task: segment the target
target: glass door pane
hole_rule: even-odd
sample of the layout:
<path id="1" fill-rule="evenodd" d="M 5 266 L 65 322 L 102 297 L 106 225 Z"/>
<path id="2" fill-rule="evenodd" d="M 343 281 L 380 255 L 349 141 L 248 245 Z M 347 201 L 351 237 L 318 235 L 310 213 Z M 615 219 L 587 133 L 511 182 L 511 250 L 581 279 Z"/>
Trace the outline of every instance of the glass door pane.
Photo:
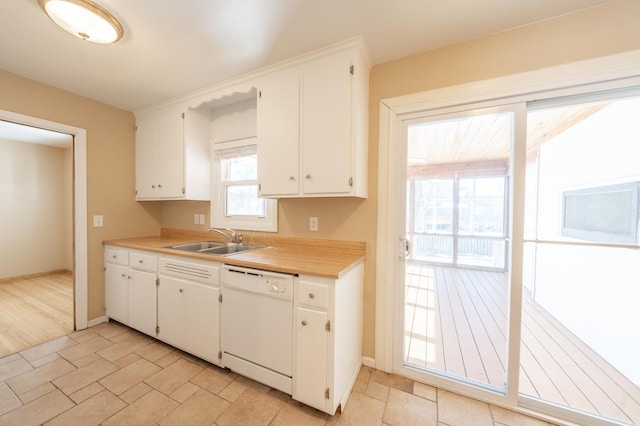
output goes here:
<path id="1" fill-rule="evenodd" d="M 630 424 L 640 424 L 640 309 L 640 252 L 638 227 L 640 191 L 640 98 L 632 98 L 570 103 L 529 111 L 528 116 L 526 207 L 520 393 L 527 397 Z"/>
<path id="2" fill-rule="evenodd" d="M 484 110 L 466 116 L 437 121 L 417 120 L 407 127 L 407 201 L 406 234 L 412 248 L 405 261 L 404 347 L 403 359 L 404 365 L 505 393 L 508 325 L 508 267 L 509 211 L 508 188 L 514 113 Z"/>

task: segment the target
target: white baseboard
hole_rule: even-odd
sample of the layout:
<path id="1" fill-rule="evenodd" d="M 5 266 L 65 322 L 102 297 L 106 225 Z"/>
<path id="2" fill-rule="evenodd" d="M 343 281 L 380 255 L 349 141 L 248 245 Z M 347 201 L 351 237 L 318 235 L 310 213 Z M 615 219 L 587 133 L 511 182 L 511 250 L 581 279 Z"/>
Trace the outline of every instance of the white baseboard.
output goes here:
<path id="1" fill-rule="evenodd" d="M 90 327 L 106 322 L 107 322 L 107 320 L 106 316 L 102 316 L 88 321 L 87 326 Z"/>
<path id="2" fill-rule="evenodd" d="M 376 369 L 375 368 L 375 359 L 370 357 L 363 357 L 362 360 L 362 364 L 365 366 Z"/>

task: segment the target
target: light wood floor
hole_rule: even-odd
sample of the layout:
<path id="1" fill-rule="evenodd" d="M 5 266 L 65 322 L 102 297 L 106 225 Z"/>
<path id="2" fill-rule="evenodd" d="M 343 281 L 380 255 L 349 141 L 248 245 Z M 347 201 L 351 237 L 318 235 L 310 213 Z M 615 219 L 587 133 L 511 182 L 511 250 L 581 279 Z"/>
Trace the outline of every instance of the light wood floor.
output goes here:
<path id="1" fill-rule="evenodd" d="M 503 388 L 505 381 L 507 334 L 507 274 L 421 265 L 407 266 L 405 301 L 405 362 L 467 378 L 477 382 Z M 523 315 L 520 378 L 520 393 L 633 424 L 640 424 L 640 389 L 572 333 L 530 297 L 525 294 L 523 300 Z"/>
<path id="2" fill-rule="evenodd" d="M 0 283 L 0 357 L 22 350 L 67 334 L 72 332 L 74 328 L 73 315 L 73 294 L 72 275 L 64 272 L 59 272 L 48 275 Z"/>

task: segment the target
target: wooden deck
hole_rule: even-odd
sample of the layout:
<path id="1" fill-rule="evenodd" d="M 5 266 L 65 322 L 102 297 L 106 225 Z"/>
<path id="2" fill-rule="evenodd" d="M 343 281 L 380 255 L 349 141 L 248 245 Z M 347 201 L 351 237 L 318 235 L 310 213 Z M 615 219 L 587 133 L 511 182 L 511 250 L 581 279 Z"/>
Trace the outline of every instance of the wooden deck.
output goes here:
<path id="1" fill-rule="evenodd" d="M 501 273 L 413 264 L 406 267 L 405 310 L 405 361 L 416 366 L 423 366 L 504 389 L 507 345 L 507 274 Z M 520 379 L 520 393 L 632 424 L 640 424 L 640 389 L 573 334 L 525 293 L 523 300 L 523 316 Z"/>

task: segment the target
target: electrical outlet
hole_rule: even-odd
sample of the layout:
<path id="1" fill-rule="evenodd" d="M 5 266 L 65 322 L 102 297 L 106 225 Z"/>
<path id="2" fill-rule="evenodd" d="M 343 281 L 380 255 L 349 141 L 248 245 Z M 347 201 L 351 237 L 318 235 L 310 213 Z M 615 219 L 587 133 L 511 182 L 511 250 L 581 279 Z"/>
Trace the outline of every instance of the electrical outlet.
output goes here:
<path id="1" fill-rule="evenodd" d="M 194 214 L 194 224 L 196 225 L 200 224 L 199 218 L 199 214 Z"/>
<path id="2" fill-rule="evenodd" d="M 205 214 L 199 214 L 199 221 L 201 225 L 205 225 Z"/>
<path id="3" fill-rule="evenodd" d="M 318 218 L 316 217 L 310 217 L 309 222 L 309 227 L 310 231 L 318 231 Z"/>
<path id="4" fill-rule="evenodd" d="M 103 227 L 104 224 L 103 217 L 102 215 L 94 215 L 93 218 L 93 226 L 96 227 Z"/>

